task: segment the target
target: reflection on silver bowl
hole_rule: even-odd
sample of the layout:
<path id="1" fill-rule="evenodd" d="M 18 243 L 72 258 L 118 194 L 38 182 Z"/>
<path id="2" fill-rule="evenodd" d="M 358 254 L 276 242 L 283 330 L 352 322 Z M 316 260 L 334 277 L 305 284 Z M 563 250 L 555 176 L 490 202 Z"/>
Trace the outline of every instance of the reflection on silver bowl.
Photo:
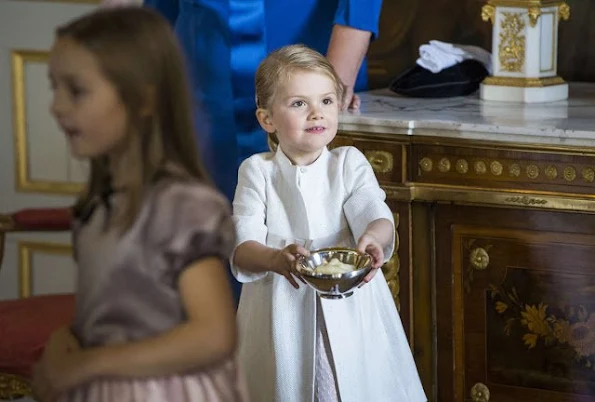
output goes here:
<path id="1" fill-rule="evenodd" d="M 312 251 L 308 257 L 303 257 L 298 260 L 297 269 L 302 277 L 322 298 L 333 299 L 340 299 L 348 297 L 352 295 L 354 289 L 362 282 L 364 278 L 371 270 L 372 259 L 370 255 L 361 253 L 353 249 L 339 248 L 326 248 L 315 251 Z M 356 268 L 351 272 L 330 274 L 317 273 L 316 269 L 325 263 L 329 263 L 333 258 L 343 263 L 352 265 Z"/>

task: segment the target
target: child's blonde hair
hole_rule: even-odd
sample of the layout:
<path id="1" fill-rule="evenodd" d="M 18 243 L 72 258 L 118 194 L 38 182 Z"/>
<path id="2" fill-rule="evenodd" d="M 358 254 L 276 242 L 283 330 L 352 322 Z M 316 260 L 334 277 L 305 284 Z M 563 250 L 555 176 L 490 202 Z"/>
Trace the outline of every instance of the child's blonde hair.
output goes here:
<path id="1" fill-rule="evenodd" d="M 130 227 L 139 212 L 144 194 L 148 187 L 164 176 L 174 177 L 181 180 L 196 179 L 205 182 L 209 180 L 200 160 L 194 134 L 189 87 L 183 57 L 174 33 L 165 19 L 157 13 L 146 8 L 136 7 L 123 7 L 97 11 L 79 18 L 57 29 L 56 38 L 74 40 L 94 55 L 104 75 L 115 87 L 128 115 L 129 146 L 126 157 L 132 163 L 127 173 L 127 182 L 124 190 L 128 201 L 119 222 L 125 228 Z M 97 197 L 110 192 L 110 181 L 107 156 L 92 158 L 90 177 L 86 191 L 79 199 L 74 208 L 75 216 L 81 216 L 92 204 Z M 168 165 L 177 167 L 169 170 Z M 147 105 L 151 110 L 146 114 Z"/>
<path id="2" fill-rule="evenodd" d="M 334 84 L 339 104 L 343 101 L 344 85 L 331 64 L 322 54 L 304 45 L 298 44 L 283 47 L 270 53 L 259 65 L 256 74 L 255 80 L 256 102 L 257 108 L 270 109 L 275 97 L 277 90 L 289 80 L 292 73 L 297 72 L 316 72 L 327 76 Z M 278 144 L 278 140 L 275 133 L 268 133 L 268 145 L 272 152 L 276 151 Z"/>

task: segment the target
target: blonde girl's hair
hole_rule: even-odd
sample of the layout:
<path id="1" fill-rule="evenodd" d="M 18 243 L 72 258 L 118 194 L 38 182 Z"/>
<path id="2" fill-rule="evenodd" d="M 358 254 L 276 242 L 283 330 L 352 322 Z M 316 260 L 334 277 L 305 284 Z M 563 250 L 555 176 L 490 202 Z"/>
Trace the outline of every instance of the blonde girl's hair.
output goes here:
<path id="1" fill-rule="evenodd" d="M 138 7 L 105 8 L 84 16 L 58 28 L 56 33 L 57 39 L 71 39 L 94 55 L 104 75 L 115 87 L 128 115 L 127 150 L 125 154 L 127 174 L 124 192 L 127 200 L 122 216 L 118 216 L 118 225 L 129 229 L 139 212 L 146 190 L 164 176 L 185 180 L 195 179 L 205 182 L 210 182 L 199 158 L 194 132 L 189 87 L 183 57 L 174 33 L 165 19 L 150 9 Z M 97 199 L 110 192 L 110 181 L 107 156 L 92 158 L 88 186 L 74 207 L 75 216 L 81 216 Z M 147 114 L 147 102 L 151 107 Z"/>
<path id="2" fill-rule="evenodd" d="M 274 100 L 278 88 L 288 81 L 292 73 L 297 72 L 316 72 L 327 76 L 334 84 L 338 101 L 342 101 L 345 88 L 340 78 L 331 64 L 322 54 L 302 44 L 296 44 L 283 47 L 270 53 L 259 65 L 256 74 L 255 80 L 256 102 L 257 108 L 270 109 Z M 278 140 L 275 133 L 268 133 L 268 144 L 271 151 L 275 152 L 278 146 Z"/>

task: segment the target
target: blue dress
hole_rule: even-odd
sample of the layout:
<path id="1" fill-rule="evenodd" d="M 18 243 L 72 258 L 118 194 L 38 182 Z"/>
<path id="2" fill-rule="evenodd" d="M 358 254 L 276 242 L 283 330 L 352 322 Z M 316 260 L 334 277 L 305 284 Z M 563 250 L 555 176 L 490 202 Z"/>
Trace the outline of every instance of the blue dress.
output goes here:
<path id="1" fill-rule="evenodd" d="M 220 190 L 232 201 L 235 192 L 239 164 L 250 155 L 268 150 L 266 135 L 260 127 L 255 116 L 254 76 L 258 65 L 269 52 L 285 45 L 303 43 L 325 55 L 334 23 L 372 32 L 373 37 L 377 36 L 382 0 L 144 0 L 144 4 L 157 10 L 170 21 L 175 30 L 186 56 L 196 105 L 195 122 L 199 145 L 206 168 Z M 367 87 L 367 68 L 364 60 L 356 82 L 355 91 L 362 90 Z M 239 297 L 239 283 L 232 279 L 235 297 Z"/>
<path id="2" fill-rule="evenodd" d="M 325 54 L 330 38 L 332 27 L 335 23 L 369 31 L 376 36 L 382 0 L 145 0 L 145 5 L 155 8 L 172 23 L 188 60 L 194 98 L 197 103 L 196 120 L 199 144 L 206 167 L 221 191 L 231 200 L 237 183 L 238 164 L 250 155 L 267 150 L 266 136 L 255 119 L 254 77 L 258 64 L 271 51 L 288 44 L 303 43 Z M 366 89 L 367 71 L 365 60 L 357 79 L 356 90 Z"/>

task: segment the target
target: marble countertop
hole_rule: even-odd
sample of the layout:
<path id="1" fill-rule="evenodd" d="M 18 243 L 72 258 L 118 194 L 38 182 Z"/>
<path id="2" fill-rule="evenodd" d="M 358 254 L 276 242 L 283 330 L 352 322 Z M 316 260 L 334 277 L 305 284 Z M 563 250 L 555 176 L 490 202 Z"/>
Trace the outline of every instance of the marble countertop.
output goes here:
<path id="1" fill-rule="evenodd" d="M 362 104 L 359 111 L 343 113 L 340 117 L 339 130 L 374 133 L 411 135 L 474 139 L 492 141 L 544 144 L 560 146 L 582 146 L 595 147 L 595 84 L 571 83 L 569 90 L 569 99 L 565 101 L 537 104 L 526 104 L 502 102 L 490 102 L 479 100 L 479 93 L 465 97 L 437 99 L 420 99 L 403 97 L 393 93 L 387 89 L 377 90 L 360 93 Z"/>

